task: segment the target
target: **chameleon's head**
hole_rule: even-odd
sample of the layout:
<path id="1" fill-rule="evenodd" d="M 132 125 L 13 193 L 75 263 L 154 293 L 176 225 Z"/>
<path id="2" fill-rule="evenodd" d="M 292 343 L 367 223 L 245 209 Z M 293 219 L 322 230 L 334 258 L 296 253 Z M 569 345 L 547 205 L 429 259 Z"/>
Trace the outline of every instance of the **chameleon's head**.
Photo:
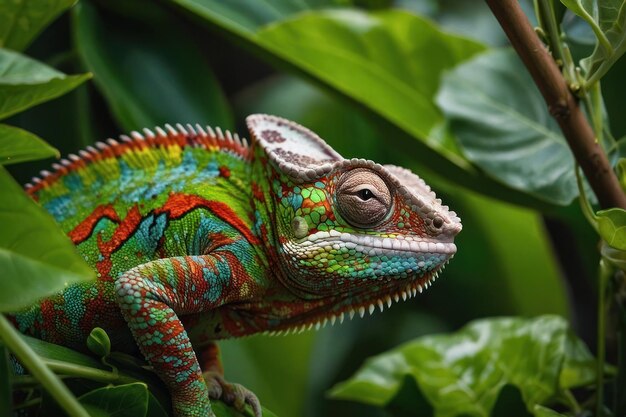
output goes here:
<path id="1" fill-rule="evenodd" d="M 267 115 L 252 115 L 246 119 L 253 139 L 267 157 L 272 177 L 271 190 L 273 195 L 277 228 L 278 251 L 292 291 L 304 298 L 313 299 L 332 297 L 340 310 L 360 308 L 412 295 L 428 285 L 457 250 L 452 240 L 461 230 L 460 218 L 439 200 L 421 178 L 406 169 L 390 165 L 384 166 L 362 159 L 345 160 L 315 134 L 303 127 L 287 120 Z"/>

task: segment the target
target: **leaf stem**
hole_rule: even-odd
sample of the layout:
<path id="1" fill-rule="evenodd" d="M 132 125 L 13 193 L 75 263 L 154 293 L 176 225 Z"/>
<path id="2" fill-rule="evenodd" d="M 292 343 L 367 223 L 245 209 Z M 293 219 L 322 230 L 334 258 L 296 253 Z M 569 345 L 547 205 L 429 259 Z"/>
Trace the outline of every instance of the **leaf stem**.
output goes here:
<path id="1" fill-rule="evenodd" d="M 611 44 L 606 36 L 600 27 L 592 16 L 588 14 L 586 10 L 582 7 L 578 10 L 582 18 L 589 24 L 600 44 L 607 54 L 608 55 L 613 54 L 614 50 Z"/>
<path id="2" fill-rule="evenodd" d="M 564 56 L 561 44 L 559 28 L 556 19 L 554 8 L 554 3 L 551 1 L 539 0 L 535 0 L 535 12 L 542 28 L 548 36 L 548 40 L 550 44 L 550 49 L 555 60 L 560 61 L 564 63 Z"/>
<path id="3" fill-rule="evenodd" d="M 112 372 L 66 362 L 49 359 L 44 359 L 44 361 L 48 367 L 56 373 L 67 376 L 84 378 L 99 382 L 107 383 L 124 384 L 138 382 L 144 382 L 131 377 L 120 375 L 119 372 Z"/>
<path id="4" fill-rule="evenodd" d="M 87 412 L 67 388 L 60 380 L 45 364 L 41 359 L 24 341 L 12 325 L 3 314 L 0 314 L 0 337 L 9 350 L 13 353 L 26 369 L 36 378 L 40 381 L 42 385 L 67 413 L 70 417 L 90 417 Z"/>
<path id="5" fill-rule="evenodd" d="M 590 86 L 584 86 L 582 90 L 582 98 L 592 123 L 597 142 L 602 145 L 604 142 L 604 136 L 602 114 L 602 100 L 600 83 L 598 82 Z"/>

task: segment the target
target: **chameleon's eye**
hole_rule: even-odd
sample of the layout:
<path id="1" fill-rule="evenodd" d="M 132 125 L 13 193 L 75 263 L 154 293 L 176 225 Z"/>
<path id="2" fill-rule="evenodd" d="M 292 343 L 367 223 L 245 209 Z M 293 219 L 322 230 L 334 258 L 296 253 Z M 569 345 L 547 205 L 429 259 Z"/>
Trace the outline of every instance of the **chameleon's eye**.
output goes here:
<path id="1" fill-rule="evenodd" d="M 365 189 L 361 189 L 357 194 L 361 200 L 366 201 L 373 197 L 375 197 L 374 196 L 373 192 L 369 189 L 367 188 L 363 188 Z"/>
<path id="2" fill-rule="evenodd" d="M 384 219 L 390 211 L 392 202 L 391 193 L 385 181 L 376 173 L 368 169 L 362 168 L 358 168 L 347 172 L 341 176 L 337 189 L 336 198 L 339 212 L 343 218 L 353 226 L 363 228 L 371 227 L 376 225 Z"/>

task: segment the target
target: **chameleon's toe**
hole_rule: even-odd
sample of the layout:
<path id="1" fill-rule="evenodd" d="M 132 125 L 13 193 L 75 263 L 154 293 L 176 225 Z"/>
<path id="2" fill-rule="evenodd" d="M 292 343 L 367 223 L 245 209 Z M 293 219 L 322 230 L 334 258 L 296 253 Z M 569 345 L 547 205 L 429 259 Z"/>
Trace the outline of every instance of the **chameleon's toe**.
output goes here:
<path id="1" fill-rule="evenodd" d="M 221 400 L 227 404 L 231 405 L 239 411 L 243 411 L 246 404 L 250 405 L 254 413 L 254 417 L 262 417 L 262 414 L 260 402 L 254 393 L 240 384 L 227 382 L 220 373 L 210 371 L 203 374 L 209 390 L 209 397 L 212 399 Z"/>

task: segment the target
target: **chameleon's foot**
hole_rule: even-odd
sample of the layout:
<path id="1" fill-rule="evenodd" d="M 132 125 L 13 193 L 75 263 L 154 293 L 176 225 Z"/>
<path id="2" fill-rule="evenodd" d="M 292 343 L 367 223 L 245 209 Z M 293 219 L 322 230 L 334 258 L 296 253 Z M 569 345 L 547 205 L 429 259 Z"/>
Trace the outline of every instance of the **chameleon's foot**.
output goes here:
<path id="1" fill-rule="evenodd" d="M 262 417 L 262 414 L 260 402 L 254 393 L 240 384 L 227 382 L 220 373 L 213 371 L 208 371 L 203 373 L 209 392 L 210 399 L 220 400 L 232 406 L 239 411 L 243 411 L 246 404 L 250 405 L 254 413 L 254 417 Z"/>

